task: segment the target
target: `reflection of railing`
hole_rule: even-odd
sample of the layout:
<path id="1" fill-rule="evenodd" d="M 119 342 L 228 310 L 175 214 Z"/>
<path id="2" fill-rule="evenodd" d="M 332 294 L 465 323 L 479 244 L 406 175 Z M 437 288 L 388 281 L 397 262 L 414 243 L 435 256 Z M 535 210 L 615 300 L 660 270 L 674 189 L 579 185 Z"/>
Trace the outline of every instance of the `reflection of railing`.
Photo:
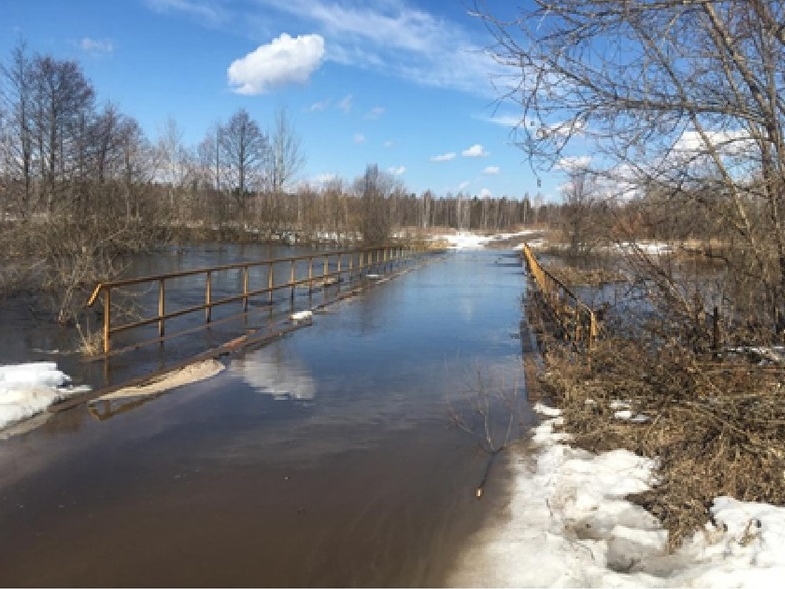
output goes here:
<path id="1" fill-rule="evenodd" d="M 92 307 L 100 298 L 103 303 L 103 353 L 110 354 L 112 335 L 146 326 L 157 324 L 158 337 L 153 340 L 135 345 L 139 346 L 162 340 L 185 332 L 166 334 L 166 320 L 204 311 L 204 324 L 212 322 L 212 308 L 234 302 L 241 302 L 243 313 L 247 311 L 249 300 L 266 296 L 270 305 L 275 291 L 289 289 L 293 301 L 296 287 L 307 286 L 309 290 L 337 285 L 346 277 L 350 281 L 368 269 L 378 269 L 389 263 L 408 257 L 413 253 L 413 249 L 405 246 L 388 246 L 353 250 L 324 252 L 308 255 L 239 263 L 101 283 L 96 286 L 87 304 Z M 120 323 L 112 315 L 113 290 L 139 285 L 157 288 L 157 312 L 153 315 L 132 322 Z M 167 282 L 180 278 L 204 276 L 204 302 L 175 309 L 167 308 Z M 214 298 L 213 287 L 216 277 L 231 271 L 241 271 L 241 279 L 235 293 L 219 298 Z M 266 268 L 261 285 L 252 285 L 250 269 Z M 275 268 L 282 265 L 289 268 L 284 272 L 285 280 L 277 281 Z"/>
<path id="2" fill-rule="evenodd" d="M 523 244 L 522 254 L 528 270 L 542 294 L 545 303 L 557 321 L 565 337 L 569 338 L 576 342 L 585 343 L 589 348 L 598 335 L 598 324 L 596 316 L 593 310 L 578 299 L 576 295 L 565 285 L 540 265 L 528 244 Z"/>

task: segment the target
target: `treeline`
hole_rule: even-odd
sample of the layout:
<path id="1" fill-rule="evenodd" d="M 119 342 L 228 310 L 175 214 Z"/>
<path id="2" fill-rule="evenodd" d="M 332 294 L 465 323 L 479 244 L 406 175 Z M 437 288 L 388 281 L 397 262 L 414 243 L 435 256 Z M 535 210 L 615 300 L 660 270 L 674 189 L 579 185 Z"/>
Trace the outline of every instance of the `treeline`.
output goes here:
<path id="1" fill-rule="evenodd" d="M 285 110 L 278 111 L 269 131 L 241 108 L 228 121 L 211 126 L 198 146 L 185 146 L 177 122 L 169 118 L 157 139 L 146 137 L 138 122 L 111 103 L 99 104 L 96 91 L 76 62 L 30 53 L 21 42 L 2 66 L 2 101 L 0 105 L 0 219 L 7 223 L 50 222 L 80 226 L 99 223 L 107 230 L 132 227 L 139 240 L 126 245 L 137 247 L 147 240 L 159 240 L 176 231 L 202 229 L 237 238 L 274 239 L 283 234 L 309 239 L 324 233 L 376 241 L 388 238 L 384 227 L 369 222 L 368 217 L 385 218 L 387 228 L 440 226 L 467 229 L 499 230 L 523 222 L 532 216 L 530 202 L 503 198 L 477 198 L 462 194 L 437 196 L 428 191 L 421 195 L 411 194 L 399 180 L 371 165 L 354 181 L 335 179 L 320 186 L 293 183 L 306 160 L 300 140 Z M 380 211 L 372 212 L 367 205 L 370 199 Z"/>

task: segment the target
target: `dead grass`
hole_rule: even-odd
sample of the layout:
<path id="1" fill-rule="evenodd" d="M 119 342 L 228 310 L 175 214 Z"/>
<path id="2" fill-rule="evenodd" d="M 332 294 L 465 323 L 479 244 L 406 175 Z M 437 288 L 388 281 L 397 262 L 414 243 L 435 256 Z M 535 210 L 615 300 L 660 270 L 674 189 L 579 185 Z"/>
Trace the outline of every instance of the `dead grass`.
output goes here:
<path id="1" fill-rule="evenodd" d="M 79 336 L 80 342 L 78 346 L 78 351 L 84 356 L 88 358 L 95 357 L 103 353 L 103 333 L 99 331 L 92 332 L 87 329 L 83 329 L 81 324 L 77 323 L 76 326 Z"/>
<path id="2" fill-rule="evenodd" d="M 785 406 L 783 402 L 782 372 L 752 365 L 743 358 L 726 358 L 722 362 L 706 361 L 675 344 L 667 344 L 656 350 L 646 350 L 637 342 L 621 339 L 610 339 L 598 343 L 591 352 L 579 355 L 566 346 L 550 345 L 542 384 L 565 415 L 564 429 L 573 434 L 576 445 L 594 452 L 623 448 L 659 461 L 659 482 L 655 489 L 631 498 L 656 516 L 669 531 L 671 549 L 702 527 L 710 518 L 709 508 L 714 497 L 728 495 L 738 499 L 785 505 Z M 635 415 L 645 416 L 646 421 L 636 423 L 616 417 L 621 402 Z"/>

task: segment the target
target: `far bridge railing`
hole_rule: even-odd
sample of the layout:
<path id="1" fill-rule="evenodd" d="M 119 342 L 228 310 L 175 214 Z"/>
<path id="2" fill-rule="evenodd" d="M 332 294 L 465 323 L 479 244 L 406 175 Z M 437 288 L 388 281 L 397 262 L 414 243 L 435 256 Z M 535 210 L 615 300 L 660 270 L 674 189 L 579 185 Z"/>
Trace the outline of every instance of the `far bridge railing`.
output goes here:
<path id="1" fill-rule="evenodd" d="M 352 250 L 328 251 L 297 256 L 235 263 L 225 265 L 105 282 L 96 286 L 87 304 L 89 308 L 101 301 L 103 306 L 102 347 L 104 355 L 110 354 L 114 337 L 121 333 L 152 326 L 156 328 L 157 336 L 148 341 L 134 342 L 132 347 L 136 348 L 185 334 L 194 328 L 167 333 L 167 324 L 180 317 L 203 313 L 202 328 L 214 321 L 213 310 L 234 303 L 240 305 L 239 312 L 224 319 L 232 319 L 247 312 L 250 302 L 273 305 L 275 292 L 289 290 L 292 303 L 297 287 L 305 287 L 310 291 L 334 286 L 339 288 L 342 282 L 351 281 L 381 270 L 397 261 L 411 257 L 416 249 L 406 246 L 388 246 Z M 168 296 L 174 282 L 183 279 L 200 281 L 203 298 L 184 300 Z M 156 297 L 144 296 L 145 302 L 131 316 L 115 303 L 118 295 L 129 299 L 128 291 L 132 287 L 147 295 L 156 292 Z M 220 283 L 220 292 L 215 287 Z M 195 288 L 191 282 L 190 291 Z"/>
<path id="2" fill-rule="evenodd" d="M 599 335 L 599 325 L 595 312 L 585 304 L 562 282 L 542 266 L 536 258 L 528 244 L 524 244 L 522 250 L 522 256 L 527 268 L 542 296 L 545 304 L 557 322 L 562 332 L 563 336 L 577 343 L 582 343 L 590 348 Z"/>

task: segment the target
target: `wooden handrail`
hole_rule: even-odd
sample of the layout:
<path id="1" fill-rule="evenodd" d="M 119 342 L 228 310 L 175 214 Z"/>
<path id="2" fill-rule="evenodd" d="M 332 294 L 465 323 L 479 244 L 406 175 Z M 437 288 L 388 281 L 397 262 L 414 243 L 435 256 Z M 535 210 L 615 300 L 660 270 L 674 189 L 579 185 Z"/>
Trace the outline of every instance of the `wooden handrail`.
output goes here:
<path id="1" fill-rule="evenodd" d="M 559 322 L 566 335 L 576 342 L 585 342 L 590 349 L 599 334 L 599 327 L 596 315 L 592 309 L 584 303 L 563 283 L 542 266 L 536 258 L 528 244 L 523 243 L 522 253 L 525 263 L 537 286 L 543 295 L 546 303 L 551 311 Z"/>
<path id="2" fill-rule="evenodd" d="M 201 311 L 205 312 L 204 323 L 208 324 L 212 321 L 211 308 L 242 300 L 242 313 L 247 312 L 249 299 L 267 294 L 272 304 L 274 291 L 290 288 L 292 300 L 297 286 L 307 285 L 312 289 L 315 282 L 325 286 L 329 279 L 337 278 L 337 284 L 345 273 L 350 277 L 368 267 L 376 266 L 412 255 L 417 250 L 408 246 L 383 246 L 379 247 L 325 251 L 320 253 L 235 263 L 146 276 L 129 278 L 100 283 L 96 286 L 87 302 L 88 307 L 93 306 L 103 294 L 103 349 L 105 356 L 111 352 L 111 335 L 118 333 L 158 323 L 158 337 L 155 342 L 184 333 L 166 334 L 166 320 Z M 120 324 L 113 324 L 111 314 L 112 290 L 141 284 L 158 285 L 158 306 L 155 314 L 136 321 Z M 166 282 L 174 279 L 201 275 L 205 277 L 204 303 L 170 310 L 166 309 Z M 233 270 L 243 270 L 242 292 L 236 292 L 222 298 L 216 299 L 212 288 L 214 275 Z M 267 266 L 267 286 L 251 289 L 249 285 L 249 269 Z M 274 284 L 274 265 L 290 263 L 289 277 L 286 282 Z M 307 278 L 298 277 L 298 262 L 308 261 Z M 323 259 L 322 274 L 314 274 L 314 261 L 318 259 Z M 336 270 L 330 272 L 330 262 L 334 258 Z M 343 261 L 348 255 L 348 265 L 344 268 Z"/>

